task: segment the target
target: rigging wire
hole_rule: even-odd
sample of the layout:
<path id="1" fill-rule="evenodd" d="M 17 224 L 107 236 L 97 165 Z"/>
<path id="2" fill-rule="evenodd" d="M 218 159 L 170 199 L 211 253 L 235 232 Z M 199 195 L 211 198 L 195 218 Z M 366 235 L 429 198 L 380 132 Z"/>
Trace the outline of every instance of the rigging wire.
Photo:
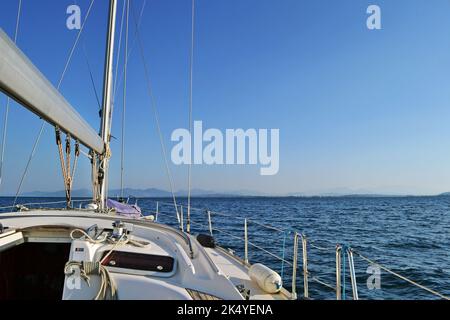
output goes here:
<path id="1" fill-rule="evenodd" d="M 87 52 L 87 51 L 84 39 L 82 39 L 82 44 L 83 54 L 85 58 L 86 63 L 90 77 L 91 82 L 95 96 L 97 104 L 99 108 L 100 111 L 101 109 L 101 104 L 97 88 L 95 84 L 95 82 L 91 66 Z M 78 5 L 78 1 L 76 0 L 74 0 L 75 5 Z"/>
<path id="2" fill-rule="evenodd" d="M 124 197 L 124 164 L 125 158 L 124 160 L 125 154 L 125 131 L 126 109 L 127 87 L 128 63 L 128 52 L 129 30 L 129 18 L 130 0 L 127 0 L 126 4 L 127 6 L 126 24 L 125 41 L 124 67 L 124 75 L 123 98 L 122 122 L 121 146 L 121 174 L 120 178 L 121 184 L 121 199 L 125 198 Z"/>
<path id="3" fill-rule="evenodd" d="M 119 68 L 117 62 L 116 70 L 115 83 L 113 92 L 114 98 L 116 97 L 117 93 L 117 86 L 119 86 L 122 84 L 124 75 L 122 69 L 122 72 L 119 81 L 118 72 Z M 140 11 L 139 20 L 138 18 L 137 28 L 141 28 L 140 27 L 142 23 L 143 14 L 148 0 L 144 0 Z M 129 49 L 128 58 L 131 56 L 137 40 L 137 33 L 135 32 L 134 34 L 133 41 Z M 119 45 L 119 50 L 120 48 L 120 43 Z"/>
<path id="4" fill-rule="evenodd" d="M 101 108 L 101 105 L 99 97 L 97 88 L 96 87 L 94 78 L 91 66 L 89 60 L 85 44 L 83 41 L 83 47 L 82 45 L 84 55 L 86 62 L 87 66 L 90 76 L 91 83 L 94 91 L 95 97 L 100 111 Z"/>
<path id="5" fill-rule="evenodd" d="M 136 15 L 133 6 L 132 11 L 134 24 L 135 22 L 137 40 L 139 47 L 140 54 L 144 69 L 144 72 L 147 84 L 147 89 L 155 119 L 157 129 L 164 160 L 166 173 L 168 178 L 172 196 L 173 202 L 175 208 L 178 221 L 181 224 L 182 223 L 178 209 L 177 200 L 175 195 L 173 178 L 171 172 L 168 162 L 167 154 L 163 136 L 160 124 L 158 112 L 155 99 L 152 88 L 150 79 L 149 70 L 147 62 L 145 58 L 144 50 L 137 23 Z"/>
<path id="6" fill-rule="evenodd" d="M 21 192 L 21 189 L 27 175 L 38 146 L 43 133 L 47 122 L 43 121 L 40 128 L 39 132 L 35 141 L 30 155 L 26 166 L 22 176 L 15 196 L 14 207 L 17 203 L 18 198 Z M 57 90 L 59 91 L 69 66 L 71 62 L 72 58 L 81 36 L 87 21 L 90 15 L 93 6 L 96 0 L 91 0 L 91 2 L 82 25 L 78 33 L 75 41 L 72 47 L 63 71 L 61 75 L 60 79 L 58 83 Z"/>
<path id="7" fill-rule="evenodd" d="M 124 24 L 125 20 L 127 20 L 127 24 L 126 45 L 127 47 L 124 60 L 126 60 L 127 65 L 129 59 L 131 55 L 131 50 L 128 49 L 129 37 L 129 33 L 128 29 L 129 25 L 129 11 L 126 18 L 125 15 L 128 3 L 124 2 L 122 13 L 120 31 L 118 46 L 118 54 L 117 58 L 113 89 L 113 94 L 111 116 L 111 118 L 113 114 L 117 96 L 117 89 L 122 83 L 124 76 L 124 68 L 122 71 L 120 81 L 118 76 L 119 70 L 119 66 L 121 57 L 122 49 L 122 40 L 123 36 Z M 124 135 L 125 119 L 122 119 L 122 148 L 121 171 L 121 198 L 125 197 L 124 196 L 124 152 L 125 147 L 124 144 Z M 144 11 L 146 6 L 147 0 L 144 0 L 142 6 L 139 17 L 138 28 L 141 24 Z M 132 50 L 136 41 L 136 35 L 135 33 L 131 48 Z M 124 89 L 125 93 L 126 91 L 125 87 Z"/>
<path id="8" fill-rule="evenodd" d="M 4 158 L 6 146 L 7 134 L 8 122 L 9 118 L 9 114 L 11 99 L 12 98 L 8 97 L 7 100 L 5 113 L 2 142 L 2 146 L 0 160 L 0 187 L 1 187 L 3 179 L 3 172 Z M 18 7 L 15 30 L 14 38 L 14 42 L 16 45 L 17 41 L 18 35 L 19 30 L 20 20 L 22 9 L 22 0 L 19 0 Z"/>
<path id="9" fill-rule="evenodd" d="M 86 23 L 90 15 L 93 5 L 95 2 L 95 0 L 91 0 L 91 2 L 87 12 L 83 23 L 78 33 L 74 44 L 71 49 L 69 56 L 64 69 L 57 87 L 58 92 L 60 88 L 65 77 L 65 75 L 71 62 L 72 58 L 77 46 L 83 32 Z"/>
<path id="10" fill-rule="evenodd" d="M 194 63 L 195 37 L 195 0 L 192 0 L 192 16 L 191 37 L 190 60 L 190 77 L 189 82 L 190 80 L 189 97 L 189 131 L 192 138 L 193 130 L 193 85 Z M 191 205 L 192 181 L 192 159 L 190 160 L 188 171 L 188 195 L 187 230 L 190 234 L 190 227 Z"/>
<path id="11" fill-rule="evenodd" d="M 14 207 L 17 203 L 17 201 L 22 187 L 28 172 L 31 165 L 32 159 L 33 159 L 37 149 L 37 147 L 44 131 L 45 127 L 45 122 L 43 122 L 41 126 L 33 147 L 32 151 L 30 155 L 25 169 L 20 181 L 15 197 L 13 205 Z"/>
<path id="12" fill-rule="evenodd" d="M 356 255 L 360 257 L 360 258 L 373 266 L 376 266 L 388 273 L 411 284 L 428 292 L 445 300 L 450 300 L 450 297 L 444 295 L 436 291 L 425 286 L 410 279 L 397 273 L 386 267 L 366 257 L 360 253 L 354 250 L 352 250 Z"/>
<path id="13" fill-rule="evenodd" d="M 118 54 L 115 68 L 115 72 L 113 90 L 113 96 L 111 108 L 111 116 L 113 115 L 116 97 L 117 87 L 117 81 L 118 77 L 119 65 L 121 57 L 122 44 L 123 30 L 125 17 L 126 7 L 125 2 L 122 10 L 121 23 L 119 36 L 118 47 Z"/>

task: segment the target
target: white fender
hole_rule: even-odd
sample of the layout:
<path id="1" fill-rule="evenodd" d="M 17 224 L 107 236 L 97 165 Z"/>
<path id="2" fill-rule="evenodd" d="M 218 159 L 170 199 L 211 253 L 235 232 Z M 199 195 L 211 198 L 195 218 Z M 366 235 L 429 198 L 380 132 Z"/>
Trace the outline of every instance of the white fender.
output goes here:
<path id="1" fill-rule="evenodd" d="M 98 209 L 98 205 L 94 203 L 90 203 L 86 205 L 85 208 L 85 209 L 94 211 Z"/>
<path id="2" fill-rule="evenodd" d="M 267 293 L 272 294 L 279 293 L 282 287 L 282 280 L 280 275 L 271 269 L 264 265 L 260 264 L 254 264 L 249 270 L 249 275 L 252 280 L 256 282 L 261 289 Z"/>

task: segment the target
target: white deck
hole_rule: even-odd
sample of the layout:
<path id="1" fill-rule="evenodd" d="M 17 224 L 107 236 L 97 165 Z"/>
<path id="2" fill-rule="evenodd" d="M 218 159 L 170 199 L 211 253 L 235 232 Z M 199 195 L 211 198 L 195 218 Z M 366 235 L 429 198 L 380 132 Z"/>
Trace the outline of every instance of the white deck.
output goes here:
<path id="1" fill-rule="evenodd" d="M 97 214 L 92 212 L 80 211 L 52 211 L 38 210 L 23 213 L 1 214 L 0 221 L 3 225 L 19 231 L 31 228 L 35 230 L 31 233 L 24 231 L 25 241 L 34 242 L 71 242 L 67 230 L 78 228 L 85 230 L 93 225 L 97 225 L 99 229 L 108 229 L 115 220 L 121 220 L 133 229 L 131 233 L 134 239 L 148 241 L 152 245 L 144 249 L 133 247 L 121 247 L 127 251 L 140 251 L 145 254 L 162 254 L 174 257 L 177 263 L 177 269 L 174 275 L 166 278 L 148 275 L 131 274 L 110 270 L 113 278 L 117 284 L 120 299 L 169 300 L 179 299 L 184 300 L 190 299 L 186 289 L 193 290 L 227 300 L 243 300 L 236 286 L 244 286 L 250 293 L 250 300 L 283 300 L 290 299 L 290 295 L 284 288 L 281 293 L 273 295 L 264 292 L 248 277 L 248 268 L 240 260 L 221 248 L 211 249 L 205 249 L 196 240 L 194 236 L 189 236 L 169 227 L 144 220 L 125 219 L 121 217 Z M 64 296 L 68 299 L 90 299 L 95 293 L 94 289 L 83 286 L 83 290 Z"/>

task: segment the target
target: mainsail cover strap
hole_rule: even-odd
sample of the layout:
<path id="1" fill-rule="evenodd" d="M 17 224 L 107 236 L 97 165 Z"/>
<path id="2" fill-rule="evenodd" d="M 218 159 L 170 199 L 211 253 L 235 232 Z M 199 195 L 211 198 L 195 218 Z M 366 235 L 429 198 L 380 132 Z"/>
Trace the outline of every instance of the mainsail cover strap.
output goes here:
<path id="1" fill-rule="evenodd" d="M 31 62 L 5 33 L 0 27 L 0 90 L 37 115 L 53 125 L 58 127 L 85 146 L 99 154 L 103 154 L 105 149 L 104 143 L 97 133 L 66 100 L 58 91 Z"/>

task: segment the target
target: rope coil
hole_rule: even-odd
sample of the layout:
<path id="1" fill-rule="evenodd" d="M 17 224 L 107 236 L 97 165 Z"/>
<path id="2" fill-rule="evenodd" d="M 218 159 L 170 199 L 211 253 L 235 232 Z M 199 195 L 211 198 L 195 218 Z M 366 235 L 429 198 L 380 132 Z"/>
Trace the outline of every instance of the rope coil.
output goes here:
<path id="1" fill-rule="evenodd" d="M 98 292 L 94 299 L 95 300 L 117 300 L 118 298 L 116 285 L 114 281 L 106 267 L 101 264 L 101 262 L 85 262 L 87 261 L 79 262 L 71 261 L 66 264 L 64 272 L 66 276 L 71 277 L 75 276 L 76 272 L 75 270 L 79 268 L 80 276 L 86 283 L 91 288 L 91 276 L 100 276 L 100 287 Z"/>
<path id="2" fill-rule="evenodd" d="M 114 238 L 105 234 L 103 237 L 95 239 L 90 236 L 86 231 L 79 229 L 74 229 L 70 234 L 70 238 L 73 240 L 79 240 L 83 239 L 93 244 L 113 244 L 113 246 L 103 258 L 101 261 L 94 262 L 86 261 L 81 262 L 73 261 L 67 263 L 65 269 L 66 276 L 75 276 L 75 269 L 78 268 L 80 272 L 80 276 L 88 285 L 90 288 L 90 276 L 94 275 L 99 276 L 101 279 L 99 291 L 94 300 L 118 300 L 116 285 L 110 273 L 103 264 L 113 253 L 118 247 L 127 245 L 127 243 L 136 247 L 143 248 L 149 245 L 149 243 L 134 240 L 124 234 L 118 239 L 114 239 Z M 75 237 L 76 232 L 82 235 L 79 238 Z"/>

